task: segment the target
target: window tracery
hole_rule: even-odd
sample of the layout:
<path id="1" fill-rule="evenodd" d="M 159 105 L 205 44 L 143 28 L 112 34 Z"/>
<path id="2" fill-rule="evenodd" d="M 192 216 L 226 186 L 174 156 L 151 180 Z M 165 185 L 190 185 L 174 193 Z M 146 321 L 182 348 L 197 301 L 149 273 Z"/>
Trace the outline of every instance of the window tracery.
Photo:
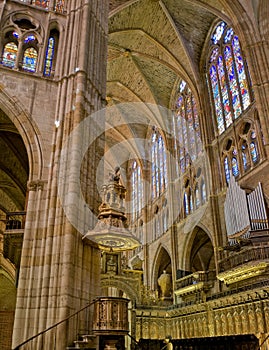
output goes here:
<path id="1" fill-rule="evenodd" d="M 225 22 L 221 22 L 216 27 L 211 37 L 210 52 L 207 69 L 209 89 L 213 106 L 217 126 L 218 134 L 222 134 L 250 105 L 252 101 L 250 82 L 250 77 L 247 68 L 246 60 L 243 57 L 239 39 L 232 28 L 228 26 Z"/>
<path id="2" fill-rule="evenodd" d="M 166 150 L 163 138 L 157 128 L 153 128 L 151 138 L 151 181 L 152 199 L 158 198 L 167 188 L 167 163 Z"/>
<path id="3" fill-rule="evenodd" d="M 179 87 L 179 91 L 176 100 L 174 119 L 174 126 L 176 138 L 175 146 L 179 165 L 177 170 L 179 175 L 184 173 L 193 161 L 195 160 L 202 149 L 201 137 L 200 130 L 199 119 L 196 102 L 193 93 L 184 80 L 181 80 Z"/>
<path id="4" fill-rule="evenodd" d="M 141 211 L 143 206 L 143 188 L 142 173 L 140 165 L 138 164 L 136 160 L 134 160 L 132 164 L 131 173 L 131 207 L 132 205 L 131 212 L 131 217 L 132 221 L 134 221 L 141 215 Z"/>

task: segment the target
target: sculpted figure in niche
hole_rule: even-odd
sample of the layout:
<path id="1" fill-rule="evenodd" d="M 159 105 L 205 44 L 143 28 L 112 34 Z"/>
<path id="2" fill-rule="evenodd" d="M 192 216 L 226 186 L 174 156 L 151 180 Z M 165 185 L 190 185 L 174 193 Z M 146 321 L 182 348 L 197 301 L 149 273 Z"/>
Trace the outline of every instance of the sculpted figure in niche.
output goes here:
<path id="1" fill-rule="evenodd" d="M 107 273 L 112 274 L 116 274 L 117 272 L 117 263 L 115 261 L 113 256 L 111 254 L 110 257 L 107 261 L 106 265 L 106 269 Z"/>

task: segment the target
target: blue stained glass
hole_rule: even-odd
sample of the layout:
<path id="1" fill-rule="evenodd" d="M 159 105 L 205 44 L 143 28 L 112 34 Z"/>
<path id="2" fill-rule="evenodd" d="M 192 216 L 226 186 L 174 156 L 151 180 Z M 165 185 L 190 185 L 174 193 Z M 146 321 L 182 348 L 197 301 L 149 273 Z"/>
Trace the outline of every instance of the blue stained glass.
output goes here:
<path id="1" fill-rule="evenodd" d="M 224 32 L 225 26 L 226 28 L 226 24 L 225 22 L 221 22 L 216 28 L 213 34 L 211 39 L 214 44 L 217 44 L 221 38 Z"/>
<path id="2" fill-rule="evenodd" d="M 253 163 L 254 162 L 255 164 L 258 160 L 258 153 L 257 151 L 255 142 L 251 142 L 250 145 L 250 152 Z"/>
<path id="3" fill-rule="evenodd" d="M 210 62 L 214 62 L 217 58 L 219 54 L 219 49 L 220 48 L 216 47 L 212 50 L 210 58 Z"/>
<path id="4" fill-rule="evenodd" d="M 37 51 L 32 47 L 30 47 L 25 50 L 23 58 L 23 66 L 22 64 L 23 69 L 31 72 L 35 72 L 37 60 Z"/>
<path id="5" fill-rule="evenodd" d="M 185 89 L 186 83 L 183 79 L 180 84 L 180 87 L 179 91 L 181 92 Z"/>
<path id="6" fill-rule="evenodd" d="M 230 178 L 230 173 L 229 164 L 228 157 L 225 157 L 224 162 L 224 170 L 227 184 L 229 182 Z"/>
<path id="7" fill-rule="evenodd" d="M 12 33 L 15 38 L 18 39 L 19 36 L 17 32 L 13 31 L 15 32 Z"/>
<path id="8" fill-rule="evenodd" d="M 239 171 L 237 159 L 238 158 L 234 157 L 232 159 L 232 172 L 235 177 L 237 177 L 239 175 Z"/>
<path id="9" fill-rule="evenodd" d="M 200 204 L 200 200 L 199 191 L 198 184 L 195 189 L 195 195 L 196 207 L 198 208 Z"/>
<path id="10" fill-rule="evenodd" d="M 47 48 L 45 64 L 44 75 L 46 76 L 50 76 L 51 74 L 53 59 L 54 56 L 55 40 L 52 36 L 49 40 Z"/>
<path id="11" fill-rule="evenodd" d="M 218 66 L 217 64 L 218 72 L 219 76 L 220 86 L 222 97 L 223 107 L 225 120 L 226 126 L 227 129 L 232 123 L 232 117 L 230 108 L 230 104 L 226 82 L 225 72 L 223 63 L 223 59 L 222 56 L 219 56 L 218 59 Z"/>
<path id="12" fill-rule="evenodd" d="M 186 192 L 184 194 L 184 204 L 185 214 L 188 215 L 189 215 L 189 205 L 188 196 Z"/>
<path id="13" fill-rule="evenodd" d="M 236 36 L 235 35 L 232 42 L 234 54 L 236 67 L 240 86 L 240 91 L 242 98 L 243 104 L 243 108 L 246 109 L 250 104 L 250 98 L 246 76 L 245 71 L 243 59 L 241 54 L 241 50 L 238 37 Z"/>
<path id="14" fill-rule="evenodd" d="M 232 37 L 234 33 L 233 29 L 231 28 L 229 28 L 226 33 L 225 37 L 224 38 L 224 43 L 226 43 L 230 42 Z"/>
<path id="15" fill-rule="evenodd" d="M 34 35 L 30 35 L 28 36 L 24 39 L 24 43 L 28 43 L 36 40 L 35 36 Z"/>
<path id="16" fill-rule="evenodd" d="M 246 147 L 243 143 L 242 148 L 242 156 L 243 166 L 244 170 L 247 170 L 248 166 L 247 162 Z"/>
<path id="17" fill-rule="evenodd" d="M 213 64 L 210 68 L 210 78 L 212 87 L 213 97 L 214 102 L 218 128 L 219 134 L 220 134 L 225 130 L 223 116 L 221 101 L 220 97 L 218 81 L 217 74 L 217 70 L 215 66 Z"/>
<path id="18" fill-rule="evenodd" d="M 237 81 L 235 75 L 235 69 L 231 51 L 231 47 L 226 46 L 224 51 L 224 55 L 226 64 L 226 68 L 228 73 L 230 90 L 235 118 L 239 117 L 242 111 L 239 96 L 239 91 Z"/>

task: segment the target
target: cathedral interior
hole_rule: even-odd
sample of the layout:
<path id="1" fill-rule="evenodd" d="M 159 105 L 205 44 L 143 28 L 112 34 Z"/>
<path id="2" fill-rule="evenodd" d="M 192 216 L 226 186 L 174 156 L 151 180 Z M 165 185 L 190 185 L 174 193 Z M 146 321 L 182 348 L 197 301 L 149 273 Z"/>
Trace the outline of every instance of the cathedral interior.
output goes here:
<path id="1" fill-rule="evenodd" d="M 0 334 L 0 350 L 64 350 L 71 349 L 98 350 L 233 350 L 269 350 L 269 4 L 267 0 L 0 0 Z"/>

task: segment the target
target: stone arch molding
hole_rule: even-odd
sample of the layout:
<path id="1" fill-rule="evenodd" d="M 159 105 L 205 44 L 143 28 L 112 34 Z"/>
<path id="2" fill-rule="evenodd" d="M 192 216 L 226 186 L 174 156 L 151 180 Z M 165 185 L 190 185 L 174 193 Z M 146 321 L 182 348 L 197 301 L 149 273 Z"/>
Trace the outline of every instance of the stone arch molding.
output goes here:
<path id="1" fill-rule="evenodd" d="M 124 280 L 120 278 L 107 278 L 103 277 L 101 280 L 101 287 L 104 288 L 109 287 L 113 287 L 117 289 L 122 290 L 126 293 L 127 297 L 134 303 L 140 303 L 141 300 L 140 295 L 139 288 L 136 278 L 131 281 Z"/>
<path id="2" fill-rule="evenodd" d="M 156 252 L 155 255 L 153 263 L 152 271 L 151 284 L 153 289 L 157 289 L 158 270 L 160 266 L 160 264 L 162 260 L 163 254 L 167 254 L 167 255 L 170 259 L 171 265 L 172 263 L 172 261 L 170 251 L 166 245 L 162 244 L 161 243 L 158 247 Z"/>
<path id="3" fill-rule="evenodd" d="M 42 178 L 43 162 L 41 139 L 41 135 L 36 124 L 35 123 L 24 109 L 21 103 L 14 97 L 9 95 L 5 90 L 3 86 L 0 86 L 0 107 L 3 111 L 9 118 L 15 126 L 23 140 L 24 144 L 26 148 L 29 162 L 29 181 L 37 180 Z"/>

